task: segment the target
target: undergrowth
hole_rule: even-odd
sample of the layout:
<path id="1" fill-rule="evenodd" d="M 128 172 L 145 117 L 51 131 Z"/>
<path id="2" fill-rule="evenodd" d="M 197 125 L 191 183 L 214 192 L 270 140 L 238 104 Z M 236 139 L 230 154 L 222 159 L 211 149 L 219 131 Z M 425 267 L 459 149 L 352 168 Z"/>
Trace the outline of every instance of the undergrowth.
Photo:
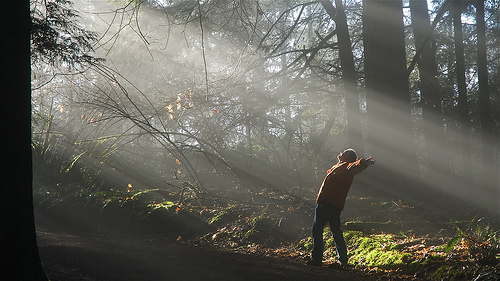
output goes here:
<path id="1" fill-rule="evenodd" d="M 259 204 L 223 203 L 198 197 L 195 193 L 153 189 L 135 190 L 131 188 L 90 190 L 81 188 L 76 193 L 70 191 L 74 186 L 56 186 L 51 188 L 43 187 L 34 190 L 38 209 L 55 210 L 77 213 L 80 205 L 82 215 L 89 221 L 99 221 L 98 226 L 113 226 L 122 229 L 139 229 L 144 233 L 154 232 L 170 236 L 181 242 L 253 254 L 273 256 L 301 263 L 309 259 L 312 248 L 310 233 L 314 203 L 292 197 L 269 193 L 263 195 Z M 439 226 L 448 230 L 421 235 L 407 223 L 404 231 L 388 232 L 400 228 L 398 224 L 391 222 L 366 222 L 357 218 L 344 224 L 344 236 L 348 247 L 349 263 L 357 270 L 390 278 L 408 278 L 412 280 L 493 280 L 499 280 L 500 239 L 498 229 L 480 219 L 461 221 L 444 222 Z M 324 231 L 325 248 L 324 261 L 325 266 L 337 263 L 335 244 L 328 227 Z M 403 212 L 412 208 L 399 208 L 395 210 L 387 208 L 387 212 Z M 373 198 L 368 206 L 391 206 L 391 204 L 375 204 Z"/>

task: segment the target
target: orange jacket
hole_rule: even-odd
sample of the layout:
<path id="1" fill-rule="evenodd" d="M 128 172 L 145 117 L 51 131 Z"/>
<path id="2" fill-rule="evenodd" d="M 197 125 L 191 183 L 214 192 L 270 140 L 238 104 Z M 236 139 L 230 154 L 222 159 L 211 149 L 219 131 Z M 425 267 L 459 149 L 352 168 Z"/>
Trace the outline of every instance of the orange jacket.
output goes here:
<path id="1" fill-rule="evenodd" d="M 320 188 L 316 201 L 317 204 L 326 203 L 332 204 L 339 208 L 342 212 L 344 208 L 346 198 L 353 181 L 354 176 L 362 172 L 368 165 L 364 162 L 367 160 L 362 158 L 352 163 L 342 162 L 338 163 L 328 170 L 327 174 Z"/>

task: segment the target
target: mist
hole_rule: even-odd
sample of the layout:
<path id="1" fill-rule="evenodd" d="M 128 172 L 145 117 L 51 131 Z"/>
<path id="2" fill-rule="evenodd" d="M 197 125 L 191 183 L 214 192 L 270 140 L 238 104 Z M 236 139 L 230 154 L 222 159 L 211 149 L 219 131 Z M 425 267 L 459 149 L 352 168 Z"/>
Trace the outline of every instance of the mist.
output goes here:
<path id="1" fill-rule="evenodd" d="M 338 162 L 337 155 L 348 147 L 357 150 L 359 158 L 373 157 L 377 162 L 357 177 L 350 191 L 342 218 L 350 227 L 360 221 L 399 227 L 398 233 L 434 231 L 436 236 L 450 221 L 480 221 L 500 226 L 498 78 L 490 77 L 490 108 L 491 130 L 483 131 L 479 116 L 479 91 L 474 62 L 468 62 L 467 83 L 469 114 L 467 123 L 461 120 L 451 43 L 443 39 L 437 51 L 440 114 L 430 116 L 427 97 L 422 93 L 419 69 L 406 74 L 405 89 L 393 92 L 398 76 L 374 84 L 364 69 L 369 66 L 364 51 L 361 1 L 353 1 L 346 10 L 355 84 L 349 86 L 340 60 L 338 23 L 325 12 L 321 3 L 298 3 L 294 6 L 286 1 L 240 1 L 192 3 L 188 1 L 151 1 L 123 3 L 119 1 L 80 1 L 73 3 L 80 16 L 77 21 L 84 29 L 97 32 L 99 38 L 92 43 L 93 56 L 104 59 L 95 63 L 73 65 L 62 63 L 55 66 L 39 60 L 32 64 L 32 121 L 34 161 L 34 194 L 43 198 L 35 210 L 41 216 L 52 207 L 64 221 L 104 233 L 104 228 L 151 229 L 181 238 L 191 228 L 203 243 L 221 243 L 230 228 L 221 222 L 228 217 L 237 220 L 258 207 L 263 213 L 248 215 L 255 219 L 246 235 L 261 227 L 281 234 L 284 238 L 266 238 L 269 245 L 296 244 L 309 235 L 317 192 L 328 170 Z M 405 6 L 404 47 L 406 59 L 401 63 L 409 65 L 417 49 L 409 25 L 411 21 Z M 450 37 L 449 21 L 443 20 L 434 33 Z M 78 199 L 79 205 L 64 204 L 56 208 L 56 196 Z M 491 39 L 490 58 L 498 55 L 497 41 Z M 100 208 L 86 217 L 85 206 L 95 204 Z M 128 216 L 121 225 L 115 219 L 122 211 Z M 497 25 L 498 11 L 491 14 L 490 25 Z M 374 64 L 391 65 L 383 56 Z M 159 217 L 175 221 L 165 227 Z M 177 215 L 189 209 L 188 218 Z M 497 59 L 491 62 L 491 69 L 499 65 Z M 137 215 L 138 205 L 147 210 Z M 105 223 L 99 220 L 102 215 L 110 219 Z M 266 217 L 271 210 L 280 215 Z M 416 229 L 423 223 L 429 228 Z M 161 210 L 169 215 L 156 215 Z M 468 25 L 465 32 L 473 33 Z"/>
<path id="2" fill-rule="evenodd" d="M 199 21 L 185 21 L 167 7 L 145 5 L 124 8 L 106 1 L 83 1 L 75 3 L 82 16 L 81 23 L 102 36 L 94 46 L 97 56 L 107 60 L 103 65 L 68 72 L 63 68 L 47 71 L 48 66 L 35 68 L 33 82 L 34 138 L 44 152 L 43 161 L 58 162 L 68 172 L 79 167 L 96 174 L 100 184 L 123 190 L 130 184 L 137 190 L 154 188 L 165 189 L 190 187 L 231 198 L 249 200 L 248 190 L 287 193 L 293 189 L 313 198 L 328 168 L 335 164 L 338 152 L 350 146 L 347 132 L 346 95 L 358 95 L 361 106 L 366 105 L 365 93 L 344 93 L 337 77 L 315 73 L 314 66 L 304 71 L 296 60 L 301 54 L 287 54 L 264 47 L 281 36 L 273 33 L 272 18 L 260 19 L 250 34 L 248 27 L 237 22 L 235 14 L 228 14 L 223 20 L 218 14 L 200 26 Z M 454 122 L 427 125 L 427 132 L 421 132 L 421 114 L 417 104 L 411 105 L 413 130 L 399 132 L 386 120 L 403 120 L 409 114 L 404 109 L 410 107 L 380 100 L 380 104 L 372 103 L 359 112 L 363 129 L 358 133 L 366 145 L 354 149 L 364 152 L 360 157 L 373 156 L 378 166 L 361 180 L 368 186 L 360 191 L 352 190 L 355 196 L 385 196 L 403 199 L 425 208 L 434 209 L 439 217 L 450 215 L 448 201 L 459 206 L 463 203 L 471 208 L 470 213 L 481 213 L 495 221 L 499 214 L 498 161 L 500 157 L 494 131 L 487 147 L 495 157 L 493 163 L 484 163 L 478 135 L 460 139 Z M 426 146 L 444 156 L 435 166 L 444 167 L 439 178 L 429 177 Z M 464 164 L 459 151 L 464 141 L 470 141 L 473 148 L 471 161 Z M 426 133 L 444 130 L 448 141 L 441 143 L 426 142 Z M 317 67 L 324 66 L 327 58 L 335 56 L 335 50 L 324 50 L 315 63 Z M 301 41 L 303 37 L 282 46 L 282 50 L 313 42 Z M 371 119 L 370 110 L 385 113 L 380 121 Z M 366 136 L 370 126 L 380 131 L 373 140 Z M 441 200 L 429 200 L 423 190 L 430 191 Z M 318 18 L 303 30 L 321 22 Z M 401 179 L 391 183 L 387 176 Z M 416 152 L 408 142 L 415 142 Z"/>

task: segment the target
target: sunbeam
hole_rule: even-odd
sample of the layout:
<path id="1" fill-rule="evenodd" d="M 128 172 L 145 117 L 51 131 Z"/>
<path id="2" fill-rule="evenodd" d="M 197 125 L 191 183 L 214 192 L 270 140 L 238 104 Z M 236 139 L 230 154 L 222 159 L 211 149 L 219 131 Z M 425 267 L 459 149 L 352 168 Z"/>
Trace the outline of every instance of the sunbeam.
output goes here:
<path id="1" fill-rule="evenodd" d="M 481 5 L 461 1 L 463 7 L 450 0 L 434 1 L 425 8 L 423 2 L 358 0 L 350 1 L 129 1 L 80 0 L 72 2 L 32 0 L 34 31 L 32 35 L 31 122 L 34 176 L 33 191 L 38 226 L 45 240 L 53 227 L 103 237 L 131 234 L 163 241 L 213 247 L 304 260 L 312 252 L 311 223 L 323 226 L 319 212 L 335 213 L 334 237 L 341 235 L 344 227 L 347 246 L 339 248 L 342 266 L 382 270 L 388 274 L 399 274 L 415 264 L 422 266 L 431 261 L 415 245 L 431 243 L 421 247 L 442 263 L 450 262 L 455 254 L 470 262 L 498 259 L 497 253 L 473 254 L 466 228 L 473 224 L 490 229 L 500 228 L 499 58 L 499 4 L 495 1 L 484 1 L 485 29 L 480 29 Z M 345 210 L 321 206 L 316 200 L 318 192 L 331 171 L 346 160 L 337 156 L 348 148 L 357 151 L 359 160 L 352 187 L 344 184 Z M 377 255 L 395 255 L 369 261 L 362 253 L 362 239 L 378 245 Z M 337 264 L 334 248 L 325 251 L 325 261 L 317 257 L 313 265 Z M 343 242 L 314 227 L 316 243 L 323 235 L 328 246 Z M 442 265 L 419 271 L 425 281 Z M 476 236 L 477 245 L 496 250 L 499 242 L 481 242 Z M 486 48 L 480 49 L 479 38 L 484 38 Z M 487 66 L 478 59 L 482 54 L 487 58 Z M 464 41 L 456 34 L 462 28 Z M 463 58 L 455 55 L 463 49 Z"/>

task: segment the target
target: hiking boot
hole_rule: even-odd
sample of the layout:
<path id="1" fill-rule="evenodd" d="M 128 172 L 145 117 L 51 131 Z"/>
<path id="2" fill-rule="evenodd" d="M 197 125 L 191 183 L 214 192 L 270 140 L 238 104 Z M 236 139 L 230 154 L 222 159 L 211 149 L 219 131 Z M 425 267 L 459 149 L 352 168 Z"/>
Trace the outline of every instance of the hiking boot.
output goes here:
<path id="1" fill-rule="evenodd" d="M 306 264 L 306 265 L 313 266 L 322 266 L 322 261 L 313 259 L 309 260 Z"/>

